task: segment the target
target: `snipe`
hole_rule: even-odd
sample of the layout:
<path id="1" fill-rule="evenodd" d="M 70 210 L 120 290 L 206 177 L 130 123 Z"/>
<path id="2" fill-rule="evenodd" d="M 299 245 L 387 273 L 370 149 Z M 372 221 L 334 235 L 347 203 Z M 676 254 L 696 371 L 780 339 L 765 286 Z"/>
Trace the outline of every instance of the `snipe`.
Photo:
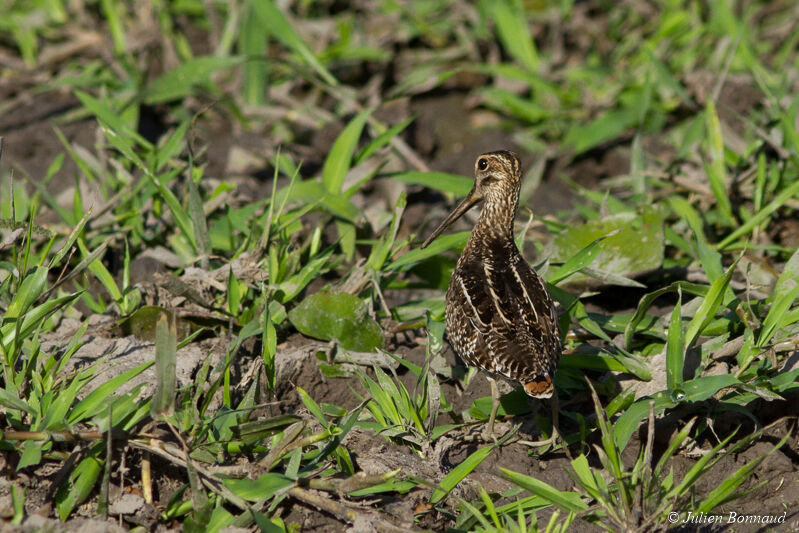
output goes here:
<path id="1" fill-rule="evenodd" d="M 495 438 L 493 427 L 500 400 L 495 378 L 499 377 L 522 383 L 525 393 L 534 398 L 552 398 L 555 391 L 552 380 L 562 351 L 554 305 L 543 281 L 524 259 L 516 246 L 513 235 L 513 224 L 518 204 L 521 181 L 521 166 L 517 155 L 508 151 L 496 151 L 480 155 L 475 162 L 475 184 L 470 192 L 421 246 L 426 247 L 455 221 L 481 200 L 484 206 L 451 278 L 446 296 L 446 329 L 450 344 L 464 361 L 487 372 L 492 394 L 492 410 L 484 437 Z M 549 442 L 553 442 L 556 434 L 557 407 L 553 400 L 553 433 Z"/>

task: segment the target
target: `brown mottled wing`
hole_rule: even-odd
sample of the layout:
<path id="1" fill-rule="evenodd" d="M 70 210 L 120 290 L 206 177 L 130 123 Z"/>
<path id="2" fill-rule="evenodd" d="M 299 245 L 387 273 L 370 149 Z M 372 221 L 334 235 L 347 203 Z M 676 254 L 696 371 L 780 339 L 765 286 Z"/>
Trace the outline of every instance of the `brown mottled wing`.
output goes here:
<path id="1" fill-rule="evenodd" d="M 480 367 L 493 373 L 494 358 L 485 341 L 493 328 L 494 316 L 494 309 L 489 295 L 485 289 L 486 283 L 480 262 L 474 262 L 459 263 L 451 278 L 447 298 L 446 321 L 449 340 L 455 350 L 468 365 Z"/>
<path id="2" fill-rule="evenodd" d="M 530 379 L 545 374 L 553 376 L 562 352 L 556 312 L 553 303 L 542 279 L 526 262 L 522 256 L 517 254 L 511 262 L 512 275 L 504 276 L 509 285 L 508 289 L 511 306 L 514 310 L 516 328 L 515 337 L 526 350 L 536 355 L 532 358 L 535 363 L 528 366 L 531 371 Z"/>
<path id="3" fill-rule="evenodd" d="M 544 285 L 519 254 L 509 254 L 492 264 L 481 261 L 470 261 L 459 266 L 453 280 L 451 301 L 460 300 L 456 309 L 448 310 L 448 317 L 460 314 L 462 319 L 458 325 L 448 323 L 448 330 L 460 330 L 463 335 L 450 335 L 456 350 L 468 363 L 523 383 L 529 395 L 544 397 L 551 395 L 551 377 L 555 371 L 561 350 L 554 307 Z"/>

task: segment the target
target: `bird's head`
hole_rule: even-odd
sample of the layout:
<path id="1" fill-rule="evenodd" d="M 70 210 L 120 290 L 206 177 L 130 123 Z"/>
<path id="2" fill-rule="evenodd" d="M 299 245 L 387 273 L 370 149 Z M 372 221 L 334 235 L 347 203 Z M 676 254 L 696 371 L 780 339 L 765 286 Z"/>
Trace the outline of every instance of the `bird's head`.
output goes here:
<path id="1" fill-rule="evenodd" d="M 453 223 L 475 205 L 484 199 L 489 207 L 510 206 L 514 213 L 521 181 L 521 166 L 518 156 L 513 152 L 502 150 L 482 154 L 475 161 L 475 181 L 472 189 L 453 211 L 434 231 L 423 244 L 422 248 L 427 246 Z M 513 212 L 509 215 L 513 217 Z"/>

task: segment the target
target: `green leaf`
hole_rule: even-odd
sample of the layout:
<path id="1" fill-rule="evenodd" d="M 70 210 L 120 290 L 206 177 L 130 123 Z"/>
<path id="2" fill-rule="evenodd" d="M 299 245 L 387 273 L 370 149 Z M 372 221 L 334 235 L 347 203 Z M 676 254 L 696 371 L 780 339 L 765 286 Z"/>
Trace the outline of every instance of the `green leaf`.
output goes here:
<path id="1" fill-rule="evenodd" d="M 68 422 L 73 424 L 102 412 L 106 411 L 108 403 L 114 400 L 114 393 L 124 384 L 153 365 L 156 361 L 148 361 L 105 382 L 90 393 L 73 408 L 70 412 Z"/>
<path id="2" fill-rule="evenodd" d="M 464 246 L 471 232 L 468 231 L 442 235 L 437 238 L 425 249 L 417 248 L 409 251 L 387 265 L 384 270 L 389 271 L 404 271 L 410 268 L 416 264 L 436 256 L 449 249 Z"/>
<path id="3" fill-rule="evenodd" d="M 600 500 L 602 496 L 599 489 L 599 486 L 589 465 L 587 458 L 582 454 L 571 461 L 572 468 L 574 472 L 573 478 L 583 490 L 589 493 L 589 495 L 595 499 Z"/>
<path id="4" fill-rule="evenodd" d="M 187 61 L 170 71 L 163 74 L 157 78 L 144 89 L 142 96 L 145 103 L 152 105 L 181 99 L 192 94 L 196 87 L 209 84 L 211 75 L 215 72 L 233 67 L 243 62 L 245 58 L 240 56 L 202 56 Z"/>
<path id="5" fill-rule="evenodd" d="M 392 139 L 398 135 L 413 122 L 414 118 L 412 117 L 404 120 L 388 129 L 369 142 L 358 154 L 355 159 L 355 163 L 357 164 L 367 159 L 379 149 L 391 142 Z"/>
<path id="6" fill-rule="evenodd" d="M 620 362 L 616 359 L 610 356 L 601 354 L 564 353 L 559 363 L 559 368 L 571 368 L 585 371 L 586 370 L 612 371 L 617 372 L 629 372 L 627 368 Z"/>
<path id="7" fill-rule="evenodd" d="M 299 201 L 306 204 L 317 203 L 330 213 L 335 216 L 354 222 L 361 217 L 362 212 L 343 196 L 329 193 L 319 181 L 311 179 L 297 182 L 282 188 L 277 192 L 274 198 L 274 202 L 279 205 L 284 202 L 293 201 Z"/>
<path id="8" fill-rule="evenodd" d="M 99 100 L 92 96 L 79 90 L 75 90 L 75 95 L 90 112 L 95 115 L 100 123 L 115 136 L 133 139 L 140 146 L 146 148 L 152 148 L 152 144 L 133 129 L 121 118 L 118 112 L 111 108 L 107 102 Z"/>
<path id="9" fill-rule="evenodd" d="M 34 271 L 27 274 L 22 282 L 18 287 L 17 291 L 7 309 L 2 323 L 8 323 L 9 319 L 22 317 L 28 310 L 35 300 L 41 296 L 47 289 L 47 281 L 48 269 L 42 266 L 38 266 Z"/>
<path id="10" fill-rule="evenodd" d="M 670 319 L 668 331 L 666 350 L 666 361 L 667 387 L 672 391 L 683 382 L 684 358 L 684 334 L 681 317 L 681 303 L 682 293 L 678 290 L 678 301 L 673 310 Z"/>
<path id="11" fill-rule="evenodd" d="M 771 339 L 777 329 L 789 325 L 785 323 L 786 314 L 799 294 L 799 250 L 796 250 L 786 264 L 775 285 L 772 304 L 766 317 L 756 343 L 757 348 L 765 346 Z"/>
<path id="12" fill-rule="evenodd" d="M 669 198 L 669 204 L 673 212 L 680 218 L 686 222 L 694 234 L 697 254 L 703 268 L 711 283 L 721 276 L 723 271 L 721 256 L 708 242 L 704 233 L 702 220 L 698 213 L 686 199 L 680 196 L 673 196 Z"/>
<path id="13" fill-rule="evenodd" d="M 699 296 L 705 296 L 709 290 L 709 286 L 682 281 L 678 281 L 643 296 L 640 301 L 635 314 L 625 327 L 625 347 L 629 350 L 631 346 L 633 336 L 637 327 L 646 315 L 646 312 L 655 300 L 662 295 L 671 292 L 684 291 Z"/>
<path id="14" fill-rule="evenodd" d="M 243 75 L 241 95 L 246 103 L 251 106 L 263 106 L 266 100 L 268 88 L 268 76 L 270 64 L 263 55 L 267 53 L 269 28 L 262 25 L 260 20 L 255 14 L 251 1 L 244 9 L 245 14 L 238 31 L 238 49 L 240 53 L 246 55 L 249 59 L 242 67 Z"/>
<path id="15" fill-rule="evenodd" d="M 295 481 L 281 474 L 275 473 L 267 473 L 254 480 L 248 479 L 227 479 L 223 480 L 223 484 L 229 489 L 242 498 L 248 501 L 265 501 L 270 499 L 278 493 L 294 485 Z"/>
<path id="16" fill-rule="evenodd" d="M 491 3 L 491 13 L 495 22 L 498 35 L 503 46 L 510 55 L 531 72 L 535 72 L 538 67 L 538 57 L 534 41 L 533 41 L 524 6 L 520 0 L 498 0 Z"/>
<path id="17" fill-rule="evenodd" d="M 41 324 L 49 315 L 62 308 L 67 306 L 80 296 L 80 292 L 75 294 L 67 295 L 54 299 L 48 300 L 25 313 L 21 318 L 22 322 L 21 326 L 18 329 L 16 321 L 6 321 L 0 329 L 0 342 L 3 350 L 7 350 L 11 343 L 15 341 L 18 333 L 20 339 L 27 339 Z"/>
<path id="18" fill-rule="evenodd" d="M 271 0 L 251 0 L 250 3 L 261 22 L 262 26 L 267 27 L 281 42 L 303 58 L 305 62 L 315 70 L 325 83 L 332 86 L 337 86 L 338 82 L 313 54 L 302 39 L 298 35 L 285 15 Z"/>
<path id="19" fill-rule="evenodd" d="M 166 202 L 174 218 L 176 224 L 191 245 L 195 254 L 198 250 L 194 230 L 194 225 L 191 218 L 178 199 L 167 186 L 157 178 L 148 172 L 146 174 L 150 181 L 155 185 L 164 201 Z"/>
<path id="20" fill-rule="evenodd" d="M 95 485 L 102 469 L 101 463 L 94 457 L 87 457 L 82 460 L 71 474 L 67 483 L 63 483 L 58 489 L 55 499 L 58 512 L 60 518 L 63 522 L 68 518 L 74 508 L 82 503 L 88 497 Z"/>
<path id="21" fill-rule="evenodd" d="M 322 184 L 329 193 L 336 195 L 340 194 L 345 177 L 350 167 L 357 144 L 367 120 L 373 109 L 367 109 L 354 117 L 337 138 L 330 150 L 324 163 L 322 171 Z"/>
<path id="22" fill-rule="evenodd" d="M 696 508 L 695 513 L 709 513 L 718 506 L 741 495 L 732 493 L 745 482 L 751 479 L 754 471 L 764 460 L 778 449 L 784 445 L 791 433 L 787 433 L 784 438 L 767 453 L 756 458 L 746 464 L 727 477 L 715 488 L 706 496 Z M 763 480 L 759 485 L 765 484 L 768 480 Z"/>
<path id="23" fill-rule="evenodd" d="M 696 340 L 696 338 L 715 316 L 716 311 L 721 304 L 735 268 L 739 260 L 736 260 L 728 269 L 725 274 L 712 283 L 700 306 L 689 323 L 685 335 L 685 344 L 686 348 L 690 347 Z"/>
<path id="24" fill-rule="evenodd" d="M 474 184 L 474 180 L 458 175 L 441 172 L 408 171 L 399 173 L 389 174 L 385 176 L 408 184 L 421 185 L 429 188 L 458 196 L 464 196 L 470 191 Z"/>
<path id="25" fill-rule="evenodd" d="M 578 155 L 605 142 L 615 139 L 637 124 L 639 116 L 636 109 L 628 107 L 619 109 L 612 109 L 605 112 L 586 126 L 576 121 L 566 134 L 563 143 L 573 148 L 575 155 Z"/>
<path id="26" fill-rule="evenodd" d="M 588 507 L 582 500 L 578 493 L 558 490 L 544 482 L 532 477 L 505 469 L 506 468 L 500 468 L 504 477 L 513 483 L 563 510 L 570 512 L 579 512 L 584 510 Z"/>
<path id="27" fill-rule="evenodd" d="M 555 271 L 548 276 L 548 282 L 555 285 L 589 265 L 596 259 L 600 252 L 599 243 L 610 235 L 606 235 L 597 238 L 581 249 L 567 260 Z"/>
<path id="28" fill-rule="evenodd" d="M 102 262 L 101 257 L 97 257 L 90 262 L 88 266 L 89 269 L 101 283 L 117 304 L 121 306 L 122 294 L 113 276 L 107 268 Z M 83 239 L 78 239 L 77 242 L 79 248 L 84 259 L 89 258 L 90 253 Z"/>
<path id="29" fill-rule="evenodd" d="M 327 420 L 322 409 L 318 404 L 305 390 L 298 386 L 297 385 L 296 389 L 306 407 L 317 419 L 321 423 L 323 427 L 327 427 L 331 424 Z"/>
<path id="30" fill-rule="evenodd" d="M 35 409 L 15 395 L 14 395 L 4 388 L 0 388 L 0 404 L 7 408 L 14 409 L 25 412 L 35 416 L 37 413 Z"/>
<path id="31" fill-rule="evenodd" d="M 554 240 L 551 261 L 565 264 L 548 280 L 552 283 L 577 267 L 590 266 L 595 269 L 624 276 L 656 268 L 663 264 L 664 248 L 663 216 L 659 209 L 647 206 L 639 215 L 633 212 L 620 213 L 601 219 L 570 227 L 561 232 Z M 582 274 L 573 276 L 572 281 L 588 279 Z"/>
<path id="32" fill-rule="evenodd" d="M 451 490 L 480 464 L 484 460 L 490 455 L 494 448 L 493 446 L 487 446 L 478 449 L 467 457 L 464 461 L 455 466 L 441 481 L 438 488 L 435 489 L 430 500 L 431 505 L 435 505 L 444 499 Z"/>
<path id="33" fill-rule="evenodd" d="M 175 394 L 177 385 L 176 376 L 176 362 L 177 340 L 176 325 L 173 319 L 164 314 L 159 319 L 156 326 L 156 388 L 150 406 L 150 412 L 153 419 L 171 415 L 174 411 Z"/>
<path id="34" fill-rule="evenodd" d="M 383 345 L 383 335 L 379 324 L 368 315 L 366 304 L 359 298 L 349 293 L 330 291 L 321 291 L 307 297 L 295 308 L 288 313 L 289 319 L 299 332 L 307 336 L 327 341 L 336 340 L 343 348 L 356 351 L 370 352 Z"/>
<path id="35" fill-rule="evenodd" d="M 732 211 L 731 204 L 726 189 L 726 182 L 724 162 L 724 149 L 720 125 L 713 100 L 708 97 L 705 114 L 709 148 L 709 162 L 706 167 L 711 189 L 718 203 L 719 208 L 730 225 L 736 224 Z"/>
<path id="36" fill-rule="evenodd" d="M 638 427 L 641 421 L 649 415 L 649 401 L 655 401 L 654 412 L 656 416 L 664 410 L 676 406 L 670 393 L 664 391 L 655 394 L 650 397 L 645 397 L 640 399 L 634 403 L 623 413 L 616 419 L 613 425 L 614 441 L 619 450 L 623 450 L 632 435 Z"/>
<path id="37" fill-rule="evenodd" d="M 694 402 L 700 402 L 708 399 L 722 389 L 740 384 L 740 380 L 730 374 L 723 374 L 719 375 L 705 376 L 684 382 L 681 387 L 685 401 Z"/>
<path id="38" fill-rule="evenodd" d="M 197 248 L 197 252 L 206 257 L 211 251 L 211 246 L 208 228 L 208 224 L 198 186 L 194 179 L 190 177 L 187 184 L 188 208 L 188 214 L 192 223 L 193 234 L 195 235 L 195 241 Z"/>
<path id="39" fill-rule="evenodd" d="M 718 243 L 717 248 L 721 250 L 729 246 L 742 236 L 746 235 L 790 200 L 795 198 L 799 192 L 799 179 L 781 190 L 775 198 L 738 228 Z"/>
<path id="40" fill-rule="evenodd" d="M 38 465 L 41 461 L 43 442 L 32 441 L 23 442 L 23 450 L 18 462 L 16 469 L 18 471 L 29 466 Z"/>

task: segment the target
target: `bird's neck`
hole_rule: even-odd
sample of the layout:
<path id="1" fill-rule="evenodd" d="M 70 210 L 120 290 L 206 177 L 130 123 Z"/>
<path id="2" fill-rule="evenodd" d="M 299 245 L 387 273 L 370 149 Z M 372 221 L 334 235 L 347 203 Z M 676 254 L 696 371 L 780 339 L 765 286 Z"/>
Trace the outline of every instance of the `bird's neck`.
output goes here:
<path id="1" fill-rule="evenodd" d="M 499 247 L 516 247 L 513 236 L 514 222 L 518 201 L 518 193 L 511 195 L 505 195 L 486 198 L 480 215 L 472 231 L 467 247 L 475 247 L 480 243 L 484 247 L 495 249 Z"/>

